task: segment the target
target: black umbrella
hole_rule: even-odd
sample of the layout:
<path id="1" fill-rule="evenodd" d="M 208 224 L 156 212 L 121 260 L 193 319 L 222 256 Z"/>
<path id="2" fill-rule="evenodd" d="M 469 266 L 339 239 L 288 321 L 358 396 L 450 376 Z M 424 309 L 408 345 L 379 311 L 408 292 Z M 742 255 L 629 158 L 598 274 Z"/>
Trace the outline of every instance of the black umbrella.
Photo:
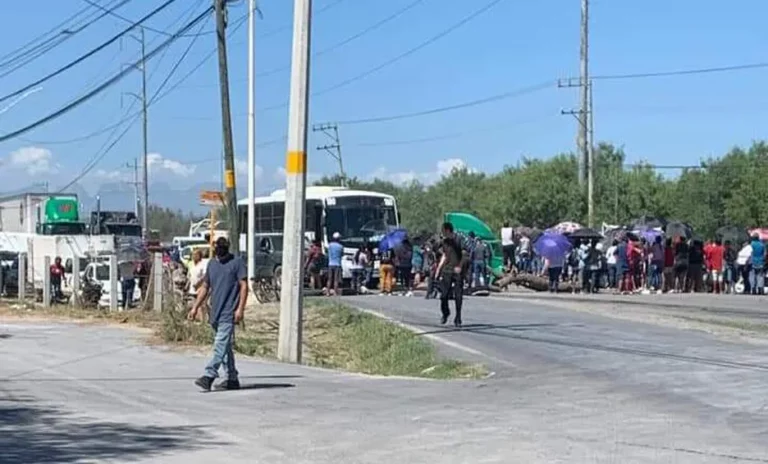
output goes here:
<path id="1" fill-rule="evenodd" d="M 693 231 L 691 227 L 687 224 L 682 222 L 669 222 L 666 226 L 664 230 L 666 236 L 670 238 L 678 236 L 683 237 L 686 239 L 690 239 L 693 235 Z"/>
<path id="2" fill-rule="evenodd" d="M 569 233 L 569 238 L 573 239 L 588 240 L 599 240 L 603 239 L 603 235 L 593 229 L 589 228 L 582 228 L 577 230 L 570 234 Z"/>
<path id="3" fill-rule="evenodd" d="M 740 245 L 745 242 L 749 242 L 749 235 L 745 228 L 741 228 L 736 226 L 725 226 L 720 228 L 716 230 L 715 236 L 720 239 L 724 242 L 728 241 L 735 245 Z"/>
<path id="4" fill-rule="evenodd" d="M 647 228 L 651 229 L 658 228 L 663 228 L 667 225 L 667 221 L 663 218 L 646 215 L 643 215 L 630 222 L 630 229 L 636 230 L 637 229 Z"/>

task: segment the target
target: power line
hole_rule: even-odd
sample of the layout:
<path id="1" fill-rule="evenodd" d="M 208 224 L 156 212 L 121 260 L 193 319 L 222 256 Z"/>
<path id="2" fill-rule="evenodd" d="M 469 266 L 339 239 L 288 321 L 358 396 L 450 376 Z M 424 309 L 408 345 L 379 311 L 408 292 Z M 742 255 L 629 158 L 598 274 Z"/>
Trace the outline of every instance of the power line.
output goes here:
<path id="1" fill-rule="evenodd" d="M 92 0 L 81 0 L 84 2 L 107 13 L 109 15 L 129 24 L 133 24 L 134 20 L 130 19 L 104 7 L 96 2 Z M 143 29 L 159 34 L 167 36 L 171 36 L 171 34 L 165 31 L 158 29 L 153 28 L 145 25 Z M 215 33 L 215 31 L 210 31 L 206 32 L 201 32 L 196 35 L 202 36 L 207 35 L 211 35 Z M 186 34 L 180 37 L 192 37 L 192 35 Z"/>
<path id="2" fill-rule="evenodd" d="M 335 44 L 324 49 L 318 51 L 313 54 L 315 58 L 323 55 L 340 48 L 367 34 L 372 32 L 384 25 L 394 20 L 425 1 L 423 0 L 415 0 L 386 17 L 358 32 Z M 257 77 L 265 77 L 291 69 L 289 64 L 288 65 L 261 72 L 256 74 Z"/>
<path id="3" fill-rule="evenodd" d="M 70 37 L 86 28 L 95 21 L 88 22 L 91 15 L 88 15 L 80 21 L 77 21 L 67 27 L 70 22 L 88 11 L 91 7 L 85 7 L 44 33 L 31 40 L 24 45 L 0 57 L 0 68 L 6 67 L 12 64 L 30 54 L 35 53 L 43 47 L 50 46 L 45 51 L 49 50 Z M 128 0 L 124 0 L 117 7 L 123 6 Z M 86 21 L 86 25 L 80 26 L 82 21 Z M 49 45 L 54 41 L 58 42 L 52 46 Z M 54 34 L 53 36 L 46 39 L 45 37 Z M 36 43 L 41 41 L 43 43 Z"/>
<path id="4" fill-rule="evenodd" d="M 87 101 L 96 95 L 118 82 L 126 75 L 134 70 L 137 65 L 142 61 L 135 62 L 131 67 L 125 69 L 90 92 L 51 114 L 22 128 L 0 137 L 0 143 L 23 134 L 37 127 L 53 120 L 61 116 Z M 159 46 L 147 54 L 143 61 L 146 62 L 153 58 L 156 54 L 169 45 L 174 41 L 178 39 L 178 35 L 174 35 Z M 206 17 L 212 11 L 213 7 L 209 7 L 208 9 L 192 21 L 183 27 L 178 33 L 184 33 Z M 168 0 L 171 2 L 176 0 Z"/>
<path id="5" fill-rule="evenodd" d="M 131 122 L 119 136 L 100 153 L 92 158 L 78 176 L 77 176 L 64 187 L 60 191 L 66 190 L 85 176 L 97 165 L 128 132 L 138 120 L 140 112 L 134 115 Z M 197 39 L 200 35 L 192 35 L 193 39 L 187 47 L 153 95 L 147 105 L 148 107 L 159 99 L 163 97 L 162 91 L 188 54 Z M 213 10 L 213 7 L 209 7 L 204 13 L 190 23 L 191 24 L 198 22 Z M 176 40 L 178 37 L 171 36 L 170 40 Z M 189 30 L 186 26 L 184 29 Z M 204 23 L 200 28 L 204 27 Z"/>
<path id="6" fill-rule="evenodd" d="M 492 0 L 462 19 L 428 39 L 400 54 L 362 73 L 344 80 L 332 86 L 317 92 L 313 92 L 310 96 L 314 97 L 326 94 L 365 78 L 407 57 L 434 43 L 458 29 L 492 8 L 504 0 Z M 288 102 L 261 108 L 261 111 L 267 111 L 284 108 L 288 106 Z"/>
<path id="7" fill-rule="evenodd" d="M 84 141 L 102 134 L 118 127 L 130 121 L 142 113 L 138 111 L 132 114 L 129 114 L 116 122 L 108 125 L 90 133 L 70 139 L 42 141 L 27 140 L 32 143 L 54 145 L 61 144 L 61 145 Z M 217 50 L 215 47 L 210 51 L 194 66 L 175 83 L 164 93 L 158 96 L 156 100 L 153 99 L 150 103 L 160 101 L 172 92 L 180 88 L 182 84 L 196 72 L 212 57 L 216 54 Z M 230 36 L 239 30 L 245 22 L 247 15 L 244 15 L 235 22 L 235 24 L 229 32 Z"/>
<path id="8" fill-rule="evenodd" d="M 421 111 L 384 116 L 354 119 L 337 121 L 338 124 L 343 125 L 365 124 L 398 120 L 428 115 L 466 108 L 502 100 L 534 93 L 556 85 L 556 81 L 546 81 L 535 85 L 474 100 L 457 104 L 439 107 Z"/>
<path id="9" fill-rule="evenodd" d="M 92 50 L 66 65 L 30 84 L 0 98 L 1 102 L 20 94 L 31 88 L 36 87 L 52 78 L 57 76 L 79 64 L 115 42 L 135 28 L 161 11 L 177 0 L 166 0 L 164 3 L 136 22 L 129 27 Z"/>
<path id="10" fill-rule="evenodd" d="M 598 80 L 610 80 L 633 79 L 678 76 L 715 73 L 767 68 L 768 62 L 759 62 L 754 63 L 726 66 L 686 69 L 637 73 L 595 75 L 591 79 Z"/>

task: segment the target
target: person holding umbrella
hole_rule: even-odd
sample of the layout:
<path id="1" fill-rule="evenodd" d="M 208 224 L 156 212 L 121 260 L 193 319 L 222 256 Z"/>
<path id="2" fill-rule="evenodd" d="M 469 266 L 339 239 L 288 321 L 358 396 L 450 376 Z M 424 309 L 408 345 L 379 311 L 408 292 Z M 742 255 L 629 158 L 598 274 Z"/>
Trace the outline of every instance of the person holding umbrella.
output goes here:
<path id="1" fill-rule="evenodd" d="M 463 281 L 463 274 L 462 257 L 463 253 L 461 245 L 454 232 L 453 223 L 447 222 L 442 225 L 442 255 L 436 271 L 436 275 L 440 279 L 441 299 L 440 297 L 441 320 L 441 324 L 446 324 L 450 315 L 449 300 L 451 295 L 454 295 L 455 309 L 454 325 L 459 329 L 462 325 Z"/>

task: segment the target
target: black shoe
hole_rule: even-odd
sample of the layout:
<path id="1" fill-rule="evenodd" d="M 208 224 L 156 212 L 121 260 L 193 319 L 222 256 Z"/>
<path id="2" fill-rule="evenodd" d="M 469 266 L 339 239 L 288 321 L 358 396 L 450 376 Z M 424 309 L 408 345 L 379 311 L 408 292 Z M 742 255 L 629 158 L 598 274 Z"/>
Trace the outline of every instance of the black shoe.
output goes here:
<path id="1" fill-rule="evenodd" d="M 448 320 L 448 316 L 447 315 L 443 315 L 441 318 L 441 323 L 442 325 L 446 324 Z"/>
<path id="2" fill-rule="evenodd" d="M 211 389 L 214 380 L 215 379 L 207 376 L 203 376 L 197 379 L 196 379 L 194 383 L 204 391 L 209 392 Z"/>
<path id="3" fill-rule="evenodd" d="M 462 326 L 462 321 L 458 319 L 455 319 L 454 322 L 454 326 L 457 328 L 461 328 Z"/>
<path id="4" fill-rule="evenodd" d="M 240 389 L 240 385 L 239 380 L 225 380 L 215 385 L 214 389 L 217 390 L 236 390 Z"/>

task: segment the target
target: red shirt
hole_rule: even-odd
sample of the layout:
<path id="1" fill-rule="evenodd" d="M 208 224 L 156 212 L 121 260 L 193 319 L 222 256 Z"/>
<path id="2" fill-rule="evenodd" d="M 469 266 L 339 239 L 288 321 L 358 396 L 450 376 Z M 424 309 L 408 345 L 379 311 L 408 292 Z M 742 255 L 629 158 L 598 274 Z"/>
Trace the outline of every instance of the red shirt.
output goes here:
<path id="1" fill-rule="evenodd" d="M 708 269 L 711 270 L 722 271 L 724 267 L 724 253 L 725 249 L 723 245 L 711 245 L 707 250 L 708 259 L 707 262 Z"/>
<path id="2" fill-rule="evenodd" d="M 665 247 L 664 252 L 664 267 L 673 267 L 674 265 L 674 248 L 670 246 L 671 247 Z"/>

